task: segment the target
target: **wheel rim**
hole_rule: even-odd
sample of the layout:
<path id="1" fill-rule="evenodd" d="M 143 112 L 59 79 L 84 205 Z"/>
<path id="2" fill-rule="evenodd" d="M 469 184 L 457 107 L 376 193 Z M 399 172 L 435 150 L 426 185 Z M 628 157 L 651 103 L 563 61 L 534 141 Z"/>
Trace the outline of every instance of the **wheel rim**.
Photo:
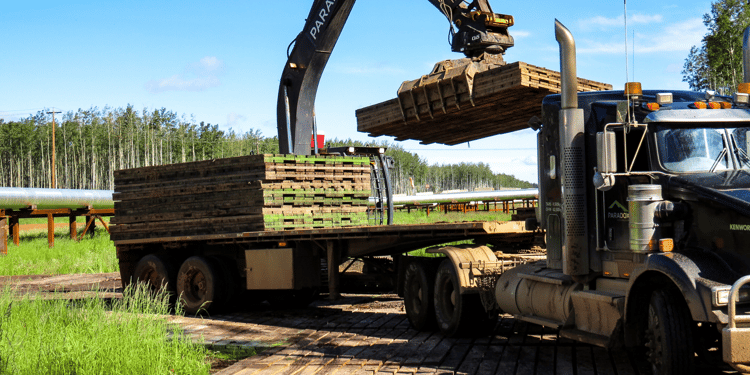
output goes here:
<path id="1" fill-rule="evenodd" d="M 193 301 L 201 301 L 205 297 L 208 292 L 208 286 L 205 277 L 203 273 L 197 270 L 193 270 L 187 273 L 186 281 L 186 297 Z"/>
<path id="2" fill-rule="evenodd" d="M 145 272 L 141 275 L 140 279 L 146 282 L 151 290 L 155 291 L 161 288 L 163 283 L 163 278 L 154 270 L 152 269 Z"/>
<path id="3" fill-rule="evenodd" d="M 409 298 L 408 302 L 414 314 L 419 315 L 422 309 L 422 303 L 424 300 L 424 290 L 416 278 L 411 278 L 408 283 L 409 293 Z"/>
<path id="4" fill-rule="evenodd" d="M 442 283 L 442 288 L 441 299 L 442 303 L 443 311 L 447 316 L 448 320 L 452 320 L 455 308 L 456 302 L 456 291 L 452 282 L 451 278 L 445 278 Z"/>

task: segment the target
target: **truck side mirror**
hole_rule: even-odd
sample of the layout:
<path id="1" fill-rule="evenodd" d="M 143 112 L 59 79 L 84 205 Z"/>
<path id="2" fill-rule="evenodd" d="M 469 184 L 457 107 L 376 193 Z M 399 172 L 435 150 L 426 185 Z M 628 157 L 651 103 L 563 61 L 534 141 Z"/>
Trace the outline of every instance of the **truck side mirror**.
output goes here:
<path id="1" fill-rule="evenodd" d="M 617 166 L 615 153 L 616 151 L 615 132 L 606 131 L 604 132 L 599 132 L 596 134 L 597 156 L 597 170 L 601 173 L 613 173 L 617 172 Z"/>
<path id="2" fill-rule="evenodd" d="M 608 191 L 614 186 L 615 178 L 611 173 L 617 172 L 615 151 L 616 153 L 615 132 L 604 131 L 606 132 L 598 132 L 596 135 L 597 157 L 597 171 L 594 175 L 593 183 L 596 188 L 601 191 Z"/>

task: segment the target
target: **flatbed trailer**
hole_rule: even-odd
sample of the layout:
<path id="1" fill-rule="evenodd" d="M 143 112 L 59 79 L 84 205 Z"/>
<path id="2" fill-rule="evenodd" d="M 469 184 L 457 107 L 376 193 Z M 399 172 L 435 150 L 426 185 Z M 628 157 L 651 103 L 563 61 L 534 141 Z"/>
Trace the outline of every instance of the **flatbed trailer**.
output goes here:
<path id="1" fill-rule="evenodd" d="M 471 239 L 478 244 L 492 244 L 499 248 L 530 247 L 539 232 L 527 231 L 523 221 L 479 221 L 472 222 L 388 225 L 270 231 L 253 231 L 233 233 L 120 240 L 115 241 L 124 287 L 134 280 L 147 280 L 153 285 L 163 285 L 173 292 L 190 294 L 183 301 L 187 311 L 193 313 L 210 307 L 225 306 L 241 302 L 233 299 L 248 291 L 258 292 L 254 298 L 265 298 L 269 293 L 285 304 L 305 305 L 322 286 L 327 285 L 331 297 L 339 294 L 338 265 L 349 258 L 403 254 L 409 251 L 441 244 Z"/>

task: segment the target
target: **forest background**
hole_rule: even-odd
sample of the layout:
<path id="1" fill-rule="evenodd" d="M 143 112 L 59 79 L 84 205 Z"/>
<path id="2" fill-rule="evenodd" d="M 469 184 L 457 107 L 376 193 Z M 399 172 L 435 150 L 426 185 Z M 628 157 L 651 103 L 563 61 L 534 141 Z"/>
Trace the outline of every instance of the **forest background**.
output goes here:
<path id="1" fill-rule="evenodd" d="M 262 153 L 278 153 L 278 137 L 264 137 L 259 130 L 252 129 L 244 133 L 219 130 L 219 126 L 186 118 L 164 108 L 137 110 L 130 105 L 124 108 L 93 108 L 58 114 L 55 143 L 57 187 L 77 189 L 113 189 L 113 171 L 123 169 Z M 742 32 L 750 22 L 750 2 L 743 0 L 719 0 L 711 2 L 711 11 L 702 16 L 707 32 L 700 45 L 693 47 L 685 60 L 682 73 L 684 81 L 694 90 L 713 90 L 725 95 L 732 95 L 742 80 Z M 352 141 L 335 139 L 326 141 L 326 146 L 369 146 L 386 147 L 395 164 L 391 174 L 395 194 L 431 191 L 491 189 L 536 187 L 536 182 L 521 181 L 510 175 L 492 172 L 488 163 L 464 163 L 441 165 L 430 165 L 416 154 L 407 151 L 397 143 Z M 36 114 L 21 120 L 7 122 L 0 118 L 0 186 L 51 188 L 52 119 L 47 110 Z"/>
<path id="2" fill-rule="evenodd" d="M 55 124 L 56 188 L 110 190 L 114 188 L 113 176 L 114 170 L 246 155 L 278 153 L 278 137 L 263 137 L 258 129 L 239 134 L 232 130 L 222 131 L 218 126 L 186 118 L 164 108 L 136 110 L 132 105 L 124 108 L 94 108 L 57 114 Z M 446 165 L 430 165 L 416 154 L 406 151 L 396 143 L 365 143 L 358 141 L 333 139 L 326 141 L 326 147 L 347 146 L 387 147 L 386 155 L 394 158 L 395 166 L 390 172 L 395 194 L 432 191 L 519 188 L 535 187 L 536 183 L 518 180 L 514 176 L 493 173 L 487 163 L 462 163 Z M 48 111 L 39 111 L 36 115 L 17 121 L 6 122 L 0 118 L 0 186 L 12 187 L 51 188 L 52 134 L 52 118 Z"/>

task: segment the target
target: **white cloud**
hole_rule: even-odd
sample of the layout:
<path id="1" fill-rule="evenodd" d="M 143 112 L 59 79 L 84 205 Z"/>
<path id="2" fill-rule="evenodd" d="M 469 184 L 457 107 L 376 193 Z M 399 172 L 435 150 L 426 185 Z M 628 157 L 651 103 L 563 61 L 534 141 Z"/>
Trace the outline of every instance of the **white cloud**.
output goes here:
<path id="1" fill-rule="evenodd" d="M 513 30 L 511 33 L 514 39 L 525 38 L 526 38 L 532 35 L 531 32 L 523 30 Z"/>
<path id="2" fill-rule="evenodd" d="M 536 166 L 537 164 L 537 157 L 534 155 L 530 155 L 532 156 L 528 156 L 522 159 L 516 159 L 518 163 L 520 163 L 529 166 Z"/>
<path id="3" fill-rule="evenodd" d="M 153 80 L 146 83 L 146 89 L 153 93 L 157 93 L 167 91 L 202 91 L 214 87 L 219 86 L 220 82 L 217 77 L 210 77 L 194 78 L 190 79 L 186 78 L 182 75 L 175 75 L 171 77 L 159 80 Z"/>
<path id="4" fill-rule="evenodd" d="M 649 15 L 637 13 L 631 15 L 628 20 L 628 24 L 646 24 L 661 23 L 664 18 L 660 15 Z"/>
<path id="5" fill-rule="evenodd" d="M 649 43 L 641 43 L 641 48 L 636 43 L 636 52 L 650 52 L 689 51 L 692 46 L 699 44 L 706 32 L 705 27 L 701 18 L 693 18 L 681 22 L 668 25 L 660 32 L 652 36 L 637 36 L 638 40 L 647 41 Z"/>
<path id="6" fill-rule="evenodd" d="M 208 56 L 201 59 L 196 65 L 197 69 L 206 73 L 217 73 L 223 71 L 223 62 L 216 57 L 212 56 Z"/>
<path id="7" fill-rule="evenodd" d="M 149 81 L 145 84 L 145 88 L 152 93 L 158 93 L 168 91 L 204 91 L 211 88 L 219 86 L 221 83 L 219 77 L 223 71 L 223 62 L 217 58 L 212 56 L 207 56 L 195 63 L 189 65 L 183 73 L 174 75 L 167 78 Z"/>
<path id="8" fill-rule="evenodd" d="M 597 16 L 585 19 L 579 21 L 581 27 L 585 29 L 594 27 L 601 28 L 609 28 L 622 27 L 624 24 L 623 16 L 621 15 L 616 17 L 610 18 L 602 16 Z M 651 15 L 638 13 L 628 16 L 628 25 L 662 23 L 663 18 L 660 14 Z"/>
<path id="9" fill-rule="evenodd" d="M 227 125 L 232 126 L 236 126 L 239 124 L 244 123 L 247 119 L 247 117 L 243 115 L 235 113 L 231 113 L 227 115 Z"/>
<path id="10" fill-rule="evenodd" d="M 706 31 L 701 18 L 693 18 L 684 21 L 667 25 L 662 28 L 655 28 L 654 31 L 643 29 L 636 31 L 635 38 L 635 54 L 642 53 L 683 52 L 689 51 L 691 47 L 700 43 Z M 584 40 L 577 44 L 582 47 L 576 51 L 580 53 L 599 54 L 622 54 L 624 51 L 624 41 L 610 42 L 603 42 L 592 40 Z M 628 51 L 632 51 L 632 39 L 629 38 Z"/>

